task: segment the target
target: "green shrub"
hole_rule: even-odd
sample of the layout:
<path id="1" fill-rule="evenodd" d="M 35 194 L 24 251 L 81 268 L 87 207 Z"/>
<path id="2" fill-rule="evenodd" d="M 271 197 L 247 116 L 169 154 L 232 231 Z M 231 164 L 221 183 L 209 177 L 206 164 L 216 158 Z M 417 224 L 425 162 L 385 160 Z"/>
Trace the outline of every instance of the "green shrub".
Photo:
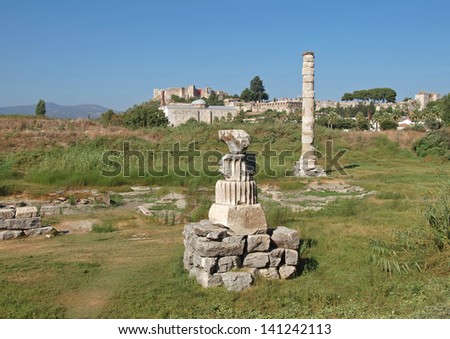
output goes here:
<path id="1" fill-rule="evenodd" d="M 380 122 L 380 129 L 383 130 L 397 129 L 398 127 L 398 123 L 390 120 L 384 120 Z"/>
<path id="2" fill-rule="evenodd" d="M 438 120 L 434 118 L 430 118 L 425 121 L 425 125 L 427 129 L 432 130 L 437 130 L 441 128 L 442 127 L 442 123 Z"/>
<path id="3" fill-rule="evenodd" d="M 112 225 L 111 223 L 106 223 L 102 224 L 94 224 L 92 228 L 92 232 L 99 233 L 110 233 L 115 231 L 116 230 Z"/>
<path id="4" fill-rule="evenodd" d="M 76 205 L 77 200 L 75 196 L 72 194 L 71 194 L 68 199 L 69 204 L 73 206 L 74 205 Z"/>
<path id="5" fill-rule="evenodd" d="M 124 205 L 122 204 L 124 203 L 123 200 L 124 200 L 122 195 L 118 194 L 112 194 L 111 193 L 110 198 L 111 205 L 118 206 Z"/>
<path id="6" fill-rule="evenodd" d="M 424 226 L 430 233 L 431 238 L 441 252 L 446 246 L 450 245 L 450 198 L 449 194 L 450 190 L 450 181 L 442 183 L 442 186 L 438 187 L 437 192 L 429 194 L 425 199 L 422 212 L 424 220 Z"/>
<path id="7" fill-rule="evenodd" d="M 450 132 L 447 130 L 440 130 L 438 131 L 433 131 L 428 133 L 422 138 L 417 141 L 413 144 L 413 149 L 417 155 L 422 157 L 431 156 L 435 156 L 444 157 L 450 160 Z"/>
<path id="8" fill-rule="evenodd" d="M 438 257 L 437 261 L 446 260 L 450 243 L 450 199 L 448 193 L 450 189 L 450 183 L 447 179 L 433 191 L 426 196 L 422 204 L 422 213 L 423 219 L 416 225 L 402 231 L 396 230 L 393 232 L 392 239 L 388 241 L 374 239 L 370 240 L 371 262 L 380 267 L 385 273 L 392 274 L 395 272 L 399 274 L 409 274 L 414 270 L 421 272 L 428 267 L 428 261 L 434 257 Z"/>

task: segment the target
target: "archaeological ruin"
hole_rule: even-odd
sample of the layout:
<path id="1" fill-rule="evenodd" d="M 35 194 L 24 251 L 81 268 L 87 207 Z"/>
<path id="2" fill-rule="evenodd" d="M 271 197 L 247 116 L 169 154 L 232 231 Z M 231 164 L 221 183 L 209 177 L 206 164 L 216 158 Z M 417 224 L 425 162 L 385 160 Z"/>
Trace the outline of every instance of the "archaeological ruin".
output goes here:
<path id="1" fill-rule="evenodd" d="M 303 52 L 302 79 L 302 95 L 303 99 L 302 106 L 302 146 L 301 155 L 299 161 L 295 163 L 294 172 L 296 176 L 324 176 L 326 175 L 323 169 L 319 168 L 316 163 L 317 159 L 314 146 L 314 126 L 315 122 L 314 111 L 314 100 L 315 96 L 314 85 L 314 52 Z"/>
<path id="2" fill-rule="evenodd" d="M 186 224 L 183 232 L 185 249 L 183 261 L 185 269 L 204 287 L 213 287 L 222 285 L 230 291 L 241 291 L 251 286 L 257 276 L 272 279 L 288 279 L 296 276 L 299 257 L 298 252 L 300 240 L 297 231 L 280 226 L 275 229 L 268 229 L 264 212 L 257 198 L 257 188 L 253 176 L 255 168 L 254 157 L 246 152 L 250 142 L 250 137 L 244 130 L 220 130 L 219 139 L 227 144 L 229 151 L 220 161 L 220 171 L 224 176 L 224 180 L 219 180 L 216 184 L 215 201 L 209 212 L 209 220 L 203 220 L 198 223 Z"/>
<path id="3" fill-rule="evenodd" d="M 14 239 L 21 237 L 34 237 L 55 232 L 54 228 L 50 226 L 43 227 L 41 224 L 41 218 L 38 214 L 38 209 L 34 206 L 14 207 L 16 206 L 5 206 L 0 208 L 0 241 Z"/>

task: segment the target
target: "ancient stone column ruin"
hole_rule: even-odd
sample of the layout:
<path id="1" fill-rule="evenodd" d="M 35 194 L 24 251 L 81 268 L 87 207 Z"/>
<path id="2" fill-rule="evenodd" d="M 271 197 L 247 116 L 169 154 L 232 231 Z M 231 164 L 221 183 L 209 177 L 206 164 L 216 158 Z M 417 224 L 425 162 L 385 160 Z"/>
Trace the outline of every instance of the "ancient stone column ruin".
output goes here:
<path id="1" fill-rule="evenodd" d="M 220 165 L 220 171 L 226 179 L 217 181 L 215 191 L 215 202 L 211 207 L 209 214 L 210 221 L 214 224 L 221 224 L 237 234 L 245 235 L 259 233 L 264 233 L 267 229 L 266 218 L 263 210 L 257 199 L 257 193 L 256 184 L 253 178 L 255 163 L 246 153 L 248 147 L 250 142 L 250 137 L 244 130 L 221 130 L 219 133 L 219 139 L 227 144 L 230 152 L 221 158 Z"/>
<path id="2" fill-rule="evenodd" d="M 213 287 L 222 285 L 230 291 L 240 291 L 251 286 L 257 276 L 261 276 L 269 279 L 289 279 L 296 276 L 299 259 L 299 236 L 297 231 L 280 226 L 275 229 L 268 229 L 264 212 L 257 200 L 257 188 L 253 177 L 255 166 L 255 159 L 246 153 L 250 140 L 249 134 L 242 130 L 220 130 L 219 139 L 226 143 L 230 152 L 221 158 L 220 165 L 220 171 L 224 176 L 224 180 L 219 180 L 216 184 L 215 201 L 209 212 L 209 219 L 185 225 L 183 234 L 185 250 L 183 260 L 185 269 L 204 287 Z"/>
<path id="3" fill-rule="evenodd" d="M 315 154 L 314 141 L 314 126 L 315 122 L 314 113 L 314 100 L 315 96 L 314 85 L 314 52 L 303 52 L 302 79 L 302 147 L 300 160 L 296 162 L 294 171 L 296 176 L 324 176 L 325 172 L 316 165 L 317 158 Z"/>

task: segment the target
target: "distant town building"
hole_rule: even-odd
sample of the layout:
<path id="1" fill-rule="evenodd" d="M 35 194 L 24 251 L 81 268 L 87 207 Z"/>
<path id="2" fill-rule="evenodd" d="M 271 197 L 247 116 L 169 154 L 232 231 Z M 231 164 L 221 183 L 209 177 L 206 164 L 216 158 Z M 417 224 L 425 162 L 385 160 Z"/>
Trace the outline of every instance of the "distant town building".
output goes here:
<path id="1" fill-rule="evenodd" d="M 440 99 L 441 97 L 441 95 L 436 93 L 430 93 L 423 91 L 422 91 L 415 95 L 415 101 L 419 104 L 419 108 L 422 109 L 424 109 L 430 101 L 431 102 L 436 101 Z"/>
<path id="2" fill-rule="evenodd" d="M 186 87 L 181 87 L 162 89 L 153 88 L 153 99 L 161 101 L 161 106 L 173 102 L 172 95 L 175 95 L 185 100 L 189 99 L 204 98 L 208 99 L 210 95 L 214 93 L 218 96 L 219 100 L 223 100 L 229 94 L 225 92 L 220 90 L 214 90 L 210 87 L 206 87 L 202 89 L 198 88 L 194 85 L 190 85 Z"/>
<path id="3" fill-rule="evenodd" d="M 235 117 L 240 111 L 238 107 L 232 106 L 209 106 L 204 99 L 198 99 L 189 104 L 184 104 L 180 103 L 174 104 L 168 104 L 161 107 L 160 108 L 168 119 L 171 126 L 177 126 L 187 122 L 188 120 L 193 119 L 198 122 L 204 122 L 209 124 L 213 123 L 215 119 L 226 119 Z"/>

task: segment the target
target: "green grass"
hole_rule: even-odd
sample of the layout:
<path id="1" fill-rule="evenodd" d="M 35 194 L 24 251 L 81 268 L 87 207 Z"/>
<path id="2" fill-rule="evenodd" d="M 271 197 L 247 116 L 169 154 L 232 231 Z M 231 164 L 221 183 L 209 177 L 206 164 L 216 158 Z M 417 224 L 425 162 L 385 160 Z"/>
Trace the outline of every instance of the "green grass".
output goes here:
<path id="1" fill-rule="evenodd" d="M 112 225 L 111 223 L 105 223 L 105 224 L 98 225 L 100 224 L 94 224 L 92 228 L 92 232 L 97 233 L 110 233 L 115 231 L 116 230 Z"/>
<path id="2" fill-rule="evenodd" d="M 240 293 L 227 292 L 224 288 L 203 289 L 182 268 L 183 241 L 182 234 L 183 225 L 172 225 L 172 220 L 161 221 L 118 208 L 99 210 L 76 216 L 52 215 L 51 224 L 57 228 L 61 220 L 96 219 L 100 228 L 109 225 L 115 232 L 70 234 L 49 239 L 43 237 L 0 242 L 0 281 L 3 296 L 0 300 L 0 318 L 298 318 L 448 318 L 450 314 L 449 248 L 446 244 L 439 250 L 442 232 L 436 234 L 430 226 L 426 234 L 414 233 L 424 222 L 424 203 L 450 173 L 450 163 L 416 157 L 413 152 L 382 136 L 367 139 L 351 139 L 349 134 L 318 128 L 318 146 L 328 138 L 334 138 L 336 147 L 347 147 L 349 151 L 342 160 L 343 165 L 354 164 L 343 177 L 334 172 L 322 182 L 337 180 L 359 186 L 376 194 L 360 199 L 337 200 L 318 212 L 290 212 L 280 204 L 263 202 L 269 226 L 285 225 L 299 231 L 303 244 L 301 254 L 303 273 L 300 277 L 287 281 L 266 281 L 261 279 L 251 288 Z M 154 194 L 159 197 L 171 192 L 184 192 L 188 196 L 185 216 L 198 220 L 206 217 L 213 191 L 202 192 L 201 187 L 212 188 L 217 178 L 178 177 L 172 174 L 166 178 L 136 177 L 106 180 L 101 178 L 90 164 L 71 165 L 57 159 L 63 152 L 33 151 L 13 155 L 1 185 L 35 194 L 72 185 L 109 187 L 117 184 L 117 191 L 135 184 L 164 186 Z M 273 149 L 291 149 L 299 154 L 300 138 L 298 130 L 284 124 L 260 125 L 235 126 L 246 129 L 252 137 L 251 150 L 261 151 L 265 141 L 274 141 Z M 186 144 L 195 135 L 202 151 L 215 148 L 225 152 L 226 147 L 217 141 L 217 126 L 201 127 L 190 130 L 177 129 L 160 131 L 160 144 L 135 140 L 137 147 L 162 147 L 176 140 Z M 401 245 L 399 263 L 419 259 L 423 272 L 412 269 L 407 275 L 387 271 L 373 260 L 373 243 Z M 294 189 L 304 189 L 311 179 L 261 177 L 256 178 L 258 184 L 273 184 L 287 194 Z M 96 147 L 108 147 L 116 142 L 112 139 L 88 142 L 69 146 L 74 161 L 84 148 L 97 153 Z M 445 220 L 446 205 L 436 205 L 426 215 Z M 12 177 L 11 172 L 23 172 L 23 176 Z M 46 173 L 53 160 L 56 168 Z"/>

